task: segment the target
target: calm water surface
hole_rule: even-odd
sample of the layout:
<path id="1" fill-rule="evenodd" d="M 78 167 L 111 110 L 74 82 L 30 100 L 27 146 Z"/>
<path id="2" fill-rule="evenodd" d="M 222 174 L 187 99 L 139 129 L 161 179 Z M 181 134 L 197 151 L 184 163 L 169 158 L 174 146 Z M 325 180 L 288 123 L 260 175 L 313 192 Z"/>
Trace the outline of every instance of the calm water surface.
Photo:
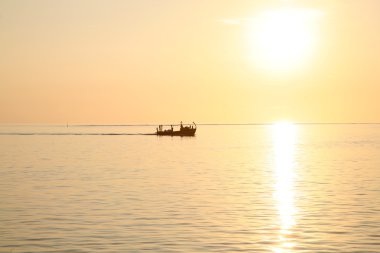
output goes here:
<path id="1" fill-rule="evenodd" d="M 200 126 L 195 138 L 145 136 L 141 135 L 85 135 L 104 133 L 141 133 L 154 131 L 154 127 L 61 127 L 57 126 L 43 127 L 0 127 L 0 252 L 250 252 L 380 252 L 380 125 L 294 125 L 281 124 L 273 126 Z M 17 133 L 50 133 L 50 135 L 14 135 Z M 83 135 L 54 135 L 58 133 L 71 133 Z"/>

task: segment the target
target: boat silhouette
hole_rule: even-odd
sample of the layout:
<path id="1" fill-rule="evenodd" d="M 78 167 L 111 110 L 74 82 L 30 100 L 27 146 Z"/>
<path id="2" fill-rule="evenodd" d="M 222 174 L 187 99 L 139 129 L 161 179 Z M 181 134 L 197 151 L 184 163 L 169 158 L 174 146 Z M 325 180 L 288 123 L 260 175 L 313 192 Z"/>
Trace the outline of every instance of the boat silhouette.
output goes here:
<path id="1" fill-rule="evenodd" d="M 168 129 L 163 129 L 163 125 L 159 125 L 156 129 L 156 135 L 163 136 L 194 136 L 197 129 L 197 127 L 195 123 L 187 125 L 183 125 L 181 121 L 180 125 L 180 129 L 178 130 L 174 130 L 173 125 L 169 126 L 172 128 Z"/>

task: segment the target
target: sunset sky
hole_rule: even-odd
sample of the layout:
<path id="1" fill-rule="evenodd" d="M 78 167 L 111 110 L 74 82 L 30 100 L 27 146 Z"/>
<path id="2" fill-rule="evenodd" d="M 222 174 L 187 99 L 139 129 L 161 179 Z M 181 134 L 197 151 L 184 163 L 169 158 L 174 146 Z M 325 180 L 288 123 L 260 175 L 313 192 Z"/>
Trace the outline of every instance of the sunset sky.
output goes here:
<path id="1" fill-rule="evenodd" d="M 62 1 L 48 0 L 40 1 L 0 0 L 0 123 L 71 124 L 173 123 L 181 121 L 207 123 L 261 123 L 285 120 L 296 122 L 380 122 L 380 0 L 293 1 L 213 0 L 149 0 L 127 1 L 68 0 Z"/>

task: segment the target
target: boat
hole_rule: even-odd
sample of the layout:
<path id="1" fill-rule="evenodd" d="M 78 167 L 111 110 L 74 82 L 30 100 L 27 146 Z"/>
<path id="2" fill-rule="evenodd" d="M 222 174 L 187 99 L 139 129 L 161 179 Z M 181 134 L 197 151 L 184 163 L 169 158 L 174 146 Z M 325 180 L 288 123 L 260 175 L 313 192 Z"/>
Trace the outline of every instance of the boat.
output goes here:
<path id="1" fill-rule="evenodd" d="M 195 123 L 187 125 L 183 125 L 181 121 L 180 125 L 180 129 L 178 130 L 174 130 L 173 125 L 169 126 L 172 128 L 168 129 L 163 129 L 163 125 L 159 125 L 156 129 L 156 135 L 161 136 L 195 136 L 195 133 L 197 129 L 197 127 Z"/>

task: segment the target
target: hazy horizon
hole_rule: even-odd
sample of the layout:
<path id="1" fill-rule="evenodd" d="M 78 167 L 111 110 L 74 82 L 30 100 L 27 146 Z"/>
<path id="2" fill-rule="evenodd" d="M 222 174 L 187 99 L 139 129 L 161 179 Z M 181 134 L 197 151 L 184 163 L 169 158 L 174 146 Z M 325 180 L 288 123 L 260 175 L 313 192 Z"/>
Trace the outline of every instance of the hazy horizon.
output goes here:
<path id="1" fill-rule="evenodd" d="M 84 126 L 88 127 L 95 126 L 153 126 L 161 125 L 166 126 L 178 126 L 181 124 L 177 122 L 173 123 L 167 122 L 149 122 L 147 123 L 134 123 L 98 124 L 92 123 L 94 124 L 88 123 L 87 124 L 75 123 L 71 124 L 67 123 L 58 124 L 50 123 L 51 124 L 45 123 L 0 123 L 0 126 L 48 126 L 79 127 Z M 278 121 L 274 122 L 268 122 L 246 123 L 222 123 L 204 122 L 196 123 L 196 125 L 213 125 L 217 126 L 230 125 L 274 125 L 281 123 L 288 123 L 296 125 L 379 125 L 380 122 L 304 122 L 282 121 Z M 183 124 L 192 124 L 192 122 L 183 122 Z"/>

